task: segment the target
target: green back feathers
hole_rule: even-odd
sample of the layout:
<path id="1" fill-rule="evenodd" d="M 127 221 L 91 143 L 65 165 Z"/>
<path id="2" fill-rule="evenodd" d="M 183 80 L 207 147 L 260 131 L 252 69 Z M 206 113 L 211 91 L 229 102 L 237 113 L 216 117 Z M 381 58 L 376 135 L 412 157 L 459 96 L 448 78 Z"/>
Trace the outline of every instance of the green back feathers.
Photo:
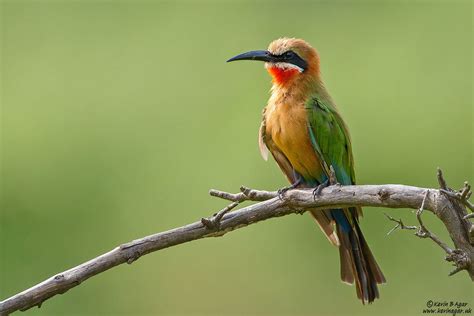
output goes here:
<path id="1" fill-rule="evenodd" d="M 326 100 L 317 95 L 313 95 L 305 104 L 308 117 L 308 127 L 311 140 L 314 149 L 320 158 L 325 164 L 323 167 L 326 173 L 323 177 L 327 177 L 329 173 L 329 167 L 332 165 L 335 171 L 338 182 L 347 185 L 355 183 L 354 167 L 350 137 L 346 126 L 342 118 L 333 104 L 330 100 Z"/>

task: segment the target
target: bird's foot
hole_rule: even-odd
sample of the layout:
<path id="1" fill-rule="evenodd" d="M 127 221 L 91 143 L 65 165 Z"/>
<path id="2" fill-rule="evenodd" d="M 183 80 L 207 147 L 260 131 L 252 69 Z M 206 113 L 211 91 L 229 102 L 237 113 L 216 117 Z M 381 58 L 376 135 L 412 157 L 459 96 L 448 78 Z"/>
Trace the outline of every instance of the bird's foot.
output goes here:
<path id="1" fill-rule="evenodd" d="M 286 187 L 278 189 L 278 196 L 280 200 L 283 200 L 283 196 L 285 192 L 291 189 L 291 187 L 289 186 L 287 187 Z"/>
<path id="2" fill-rule="evenodd" d="M 300 177 L 297 181 L 289 186 L 282 188 L 281 188 L 276 192 L 278 192 L 278 196 L 280 200 L 283 200 L 284 193 L 285 193 L 289 190 L 296 188 L 297 186 L 301 184 L 302 180 Z"/>
<path id="3" fill-rule="evenodd" d="M 229 212 L 236 207 L 239 203 L 240 202 L 233 202 L 223 209 L 216 213 L 212 216 L 208 218 L 201 218 L 201 222 L 207 229 L 212 230 L 220 230 L 221 223 L 223 216 Z"/>
<path id="4" fill-rule="evenodd" d="M 330 184 L 329 180 L 327 180 L 315 187 L 312 193 L 313 195 L 313 199 L 316 200 L 316 197 L 320 195 L 323 189 L 329 186 Z"/>

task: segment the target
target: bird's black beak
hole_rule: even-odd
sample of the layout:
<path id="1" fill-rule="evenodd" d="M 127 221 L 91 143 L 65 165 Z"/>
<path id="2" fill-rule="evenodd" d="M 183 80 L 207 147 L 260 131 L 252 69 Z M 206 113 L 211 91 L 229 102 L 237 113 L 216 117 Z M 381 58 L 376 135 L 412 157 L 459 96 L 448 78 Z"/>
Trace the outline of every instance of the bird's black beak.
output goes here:
<path id="1" fill-rule="evenodd" d="M 227 60 L 227 62 L 229 62 L 241 60 L 253 60 L 269 62 L 276 62 L 278 61 L 276 57 L 269 52 L 264 50 L 254 50 L 256 51 L 251 51 L 241 54 L 238 55 Z"/>
<path id="2" fill-rule="evenodd" d="M 281 55 L 274 55 L 267 51 L 263 50 L 254 50 L 256 51 L 251 51 L 238 55 L 227 60 L 227 62 L 242 60 L 256 60 L 260 61 L 276 63 L 280 62 L 293 64 L 301 69 L 301 71 L 305 71 L 308 67 L 308 65 L 305 60 L 304 60 L 297 54 L 292 51 L 289 51 Z"/>

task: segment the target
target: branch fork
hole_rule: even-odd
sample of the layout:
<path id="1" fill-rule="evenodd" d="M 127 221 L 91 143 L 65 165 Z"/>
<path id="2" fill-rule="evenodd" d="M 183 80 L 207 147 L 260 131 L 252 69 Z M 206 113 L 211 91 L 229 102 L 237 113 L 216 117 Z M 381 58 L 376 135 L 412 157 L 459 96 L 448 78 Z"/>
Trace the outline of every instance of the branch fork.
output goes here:
<path id="1" fill-rule="evenodd" d="M 463 270 L 468 270 L 471 265 L 471 259 L 465 250 L 456 248 L 457 249 L 451 249 L 447 244 L 442 241 L 426 227 L 422 220 L 421 216 L 424 210 L 426 200 L 431 190 L 426 190 L 425 194 L 420 207 L 416 212 L 416 216 L 419 226 L 408 226 L 403 223 L 401 219 L 396 219 L 386 214 L 385 214 L 388 219 L 397 223 L 387 234 L 388 235 L 398 229 L 405 230 L 416 230 L 415 235 L 420 238 L 429 238 L 442 248 L 446 253 L 445 260 L 453 263 L 455 269 L 449 273 L 449 277 Z M 446 182 L 440 169 L 438 169 L 437 175 L 440 186 L 439 192 L 446 195 L 449 198 L 459 202 L 466 207 L 472 210 L 472 205 L 468 200 L 471 195 L 471 186 L 465 181 L 463 188 L 458 192 L 454 192 L 452 189 L 448 188 Z M 460 216 L 464 220 L 474 217 L 472 213 L 468 215 L 464 215 L 465 208 L 461 208 L 461 213 L 459 208 L 453 208 Z M 468 235 L 469 240 L 472 245 L 472 235 L 473 227 L 471 223 L 469 223 L 471 226 Z"/>

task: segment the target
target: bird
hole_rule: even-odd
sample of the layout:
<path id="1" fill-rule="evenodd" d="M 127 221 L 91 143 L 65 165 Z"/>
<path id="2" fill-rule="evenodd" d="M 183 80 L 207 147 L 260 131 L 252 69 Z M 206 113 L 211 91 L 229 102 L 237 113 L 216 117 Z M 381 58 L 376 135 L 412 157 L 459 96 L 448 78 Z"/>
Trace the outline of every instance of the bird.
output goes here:
<path id="1" fill-rule="evenodd" d="M 260 152 L 265 161 L 270 153 L 290 183 L 288 187 L 278 190 L 283 195 L 287 190 L 295 188 L 313 188 L 315 196 L 321 193 L 322 189 L 330 184 L 329 181 L 332 175 L 340 185 L 355 185 L 354 162 L 351 141 L 348 128 L 323 82 L 321 76 L 319 54 L 311 45 L 302 39 L 283 37 L 270 42 L 267 50 L 253 50 L 230 58 L 227 62 L 246 60 L 263 61 L 272 79 L 271 95 L 266 106 L 263 110 L 258 140 Z M 309 210 L 312 215 L 329 241 L 339 249 L 341 279 L 344 283 L 355 284 L 357 296 L 364 304 L 373 302 L 379 295 L 378 285 L 387 282 L 371 251 L 359 225 L 359 219 L 362 215 L 362 210 L 359 206 L 324 210 Z"/>

